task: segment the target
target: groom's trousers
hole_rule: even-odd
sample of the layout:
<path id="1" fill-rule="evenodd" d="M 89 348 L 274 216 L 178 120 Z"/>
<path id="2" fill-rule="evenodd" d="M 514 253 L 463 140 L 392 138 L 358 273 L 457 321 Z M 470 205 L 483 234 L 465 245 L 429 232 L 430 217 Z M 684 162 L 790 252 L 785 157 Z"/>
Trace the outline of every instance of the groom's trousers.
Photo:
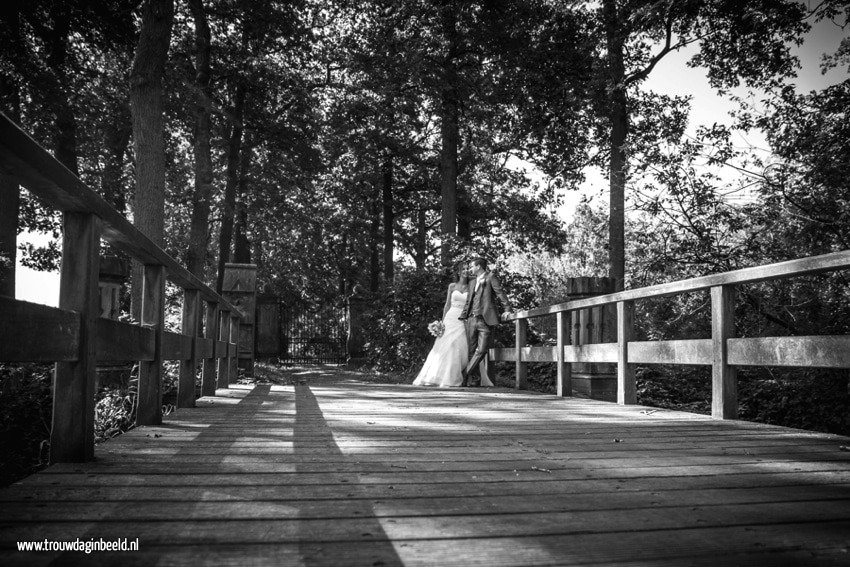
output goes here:
<path id="1" fill-rule="evenodd" d="M 473 385 L 477 384 L 480 379 L 478 376 L 478 367 L 482 361 L 486 357 L 491 344 L 492 334 L 492 330 L 481 315 L 473 317 L 471 321 L 471 327 L 469 335 L 469 351 L 473 353 L 466 370 L 469 380 Z"/>

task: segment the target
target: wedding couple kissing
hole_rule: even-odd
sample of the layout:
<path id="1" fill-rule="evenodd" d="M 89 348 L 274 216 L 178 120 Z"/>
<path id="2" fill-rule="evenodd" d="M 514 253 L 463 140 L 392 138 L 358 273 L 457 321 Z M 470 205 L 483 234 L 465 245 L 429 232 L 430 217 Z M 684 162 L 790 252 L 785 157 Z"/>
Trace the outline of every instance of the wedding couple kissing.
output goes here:
<path id="1" fill-rule="evenodd" d="M 480 364 L 486 357 L 492 341 L 492 333 L 500 320 L 496 306 L 496 299 L 500 301 L 505 311 L 500 319 L 505 320 L 513 311 L 496 275 L 487 270 L 487 261 L 477 256 L 466 263 L 459 263 L 455 268 L 456 281 L 448 285 L 447 296 L 443 311 L 442 326 L 443 331 L 437 338 L 413 384 L 419 386 L 458 387 L 479 386 L 493 387 L 493 384 L 481 369 Z"/>

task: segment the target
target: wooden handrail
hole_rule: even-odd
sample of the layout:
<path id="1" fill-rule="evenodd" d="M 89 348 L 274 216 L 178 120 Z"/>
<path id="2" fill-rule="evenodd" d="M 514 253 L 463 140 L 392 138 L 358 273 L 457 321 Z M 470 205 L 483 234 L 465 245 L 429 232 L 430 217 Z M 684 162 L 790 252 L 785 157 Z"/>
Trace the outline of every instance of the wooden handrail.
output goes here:
<path id="1" fill-rule="evenodd" d="M 738 285 L 819 273 L 850 268 L 850 250 L 849 250 L 777 263 L 753 267 L 639 288 L 551 305 L 517 312 L 508 318 L 509 320 L 538 317 L 556 313 L 601 306 L 619 302 L 668 296 L 704 290 L 723 285 Z"/>
<path id="2" fill-rule="evenodd" d="M 168 279 L 183 289 L 198 290 L 203 300 L 217 302 L 225 309 L 235 313 L 239 310 L 195 276 L 142 233 L 98 194 L 92 190 L 4 114 L 0 113 L 0 171 L 15 178 L 18 182 L 50 208 L 61 211 L 93 214 L 102 220 L 102 238 L 118 249 L 145 264 L 165 266 Z"/>
<path id="3" fill-rule="evenodd" d="M 62 255 L 59 308 L 42 306 L 0 296 L 0 360 L 16 362 L 54 362 L 53 409 L 50 448 L 50 462 L 87 461 L 94 457 L 94 404 L 97 362 L 138 361 L 137 425 L 157 425 L 162 421 L 162 377 L 164 360 L 181 360 L 177 407 L 194 406 L 196 368 L 202 359 L 204 394 L 215 394 L 215 385 L 226 388 L 236 376 L 240 309 L 201 281 L 149 239 L 6 116 L 0 113 L 0 172 L 9 176 L 48 206 L 63 212 Z M 141 325 L 133 325 L 101 318 L 98 285 L 100 238 L 144 264 L 143 280 L 132 284 L 141 286 Z M 164 329 L 165 278 L 184 288 L 182 333 L 170 333 Z M 202 299 L 208 312 L 203 336 L 199 336 Z"/>
<path id="4" fill-rule="evenodd" d="M 618 292 L 518 312 L 512 315 L 517 331 L 515 348 L 490 349 L 490 360 L 515 362 L 517 389 L 524 386 L 527 363 L 532 362 L 553 362 L 557 364 L 557 393 L 563 396 L 571 395 L 569 363 L 615 363 L 617 367 L 617 401 L 621 404 L 636 404 L 635 376 L 635 364 L 706 365 L 712 366 L 712 416 L 725 419 L 737 417 L 737 383 L 736 370 L 738 366 L 797 366 L 831 368 L 850 368 L 850 336 L 809 336 L 736 338 L 734 334 L 734 304 L 737 285 L 813 274 L 850 268 L 850 250 L 838 252 Z M 632 314 L 635 300 L 663 297 L 707 289 L 711 291 L 711 338 L 686 340 L 632 341 L 634 322 Z M 565 319 L 566 313 L 616 304 L 616 342 L 572 345 L 568 344 Z M 525 328 L 529 318 L 557 315 L 557 346 L 527 346 Z"/>

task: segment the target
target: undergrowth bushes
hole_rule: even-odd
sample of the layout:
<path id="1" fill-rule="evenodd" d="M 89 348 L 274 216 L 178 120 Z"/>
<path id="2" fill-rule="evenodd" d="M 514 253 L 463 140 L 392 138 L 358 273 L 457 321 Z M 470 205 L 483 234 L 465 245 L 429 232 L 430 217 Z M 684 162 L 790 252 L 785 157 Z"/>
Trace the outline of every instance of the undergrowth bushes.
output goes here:
<path id="1" fill-rule="evenodd" d="M 52 413 L 52 398 L 51 393 L 52 365 L 25 364 L 15 365 L 0 363 L 0 486 L 4 486 L 46 466 L 49 456 L 49 442 Z"/>
<path id="2" fill-rule="evenodd" d="M 50 435 L 52 416 L 52 386 L 53 366 L 34 364 L 0 364 L 0 486 L 5 486 L 45 467 L 49 462 Z M 99 443 L 125 432 L 134 427 L 137 398 L 137 368 L 134 368 L 128 385 L 110 385 L 100 388 L 96 395 L 94 428 L 95 442 Z M 178 363 L 165 362 L 163 377 L 163 412 L 165 416 L 173 410 L 177 395 Z"/>
<path id="3" fill-rule="evenodd" d="M 850 435 L 850 372 L 792 369 L 781 372 L 765 368 L 741 368 L 739 372 L 739 415 L 741 419 L 819 431 Z M 434 341 L 427 331 L 427 323 L 441 317 L 449 280 L 437 273 L 408 271 L 400 274 L 391 288 L 384 294 L 373 299 L 365 318 L 366 348 L 369 360 L 378 370 L 397 372 L 411 380 L 422 364 Z M 706 414 L 711 412 L 711 383 L 710 368 L 689 366 L 639 366 L 636 373 L 637 401 L 643 405 Z M 707 312 L 697 295 L 674 302 L 648 304 L 641 315 L 642 331 L 649 339 L 706 336 Z M 520 309 L 562 301 L 565 296 L 558 281 L 546 289 L 545 298 L 531 291 L 540 283 L 522 274 L 502 270 L 500 276 L 504 288 L 516 307 Z M 527 380 L 529 389 L 546 393 L 555 393 L 556 371 L 554 364 L 529 364 Z M 740 319 L 742 331 L 749 329 L 751 334 L 782 334 L 781 329 L 767 328 L 743 302 L 735 315 Z M 496 386 L 514 387 L 514 363 L 496 363 Z M 510 347 L 514 344 L 513 325 L 501 324 L 494 333 L 494 346 L 498 348 Z M 538 324 L 529 326 L 529 344 L 554 344 L 546 326 Z M 846 331 L 846 322 L 840 317 L 829 327 L 822 316 L 821 329 L 843 335 Z"/>

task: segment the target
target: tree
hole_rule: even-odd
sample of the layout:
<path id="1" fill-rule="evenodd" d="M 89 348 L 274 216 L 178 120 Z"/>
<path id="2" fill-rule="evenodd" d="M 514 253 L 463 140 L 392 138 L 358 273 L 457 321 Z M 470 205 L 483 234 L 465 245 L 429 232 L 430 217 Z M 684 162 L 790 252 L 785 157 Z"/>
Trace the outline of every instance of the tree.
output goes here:
<path id="1" fill-rule="evenodd" d="M 141 28 L 130 75 L 130 105 L 132 117 L 136 180 L 136 190 L 134 198 L 134 225 L 160 247 L 164 245 L 164 220 L 166 171 L 165 154 L 162 81 L 170 43 L 174 10 L 174 0 L 145 0 L 141 8 Z M 133 271 L 133 313 L 136 318 L 140 318 L 141 308 L 142 266 L 135 261 Z"/>
<path id="2" fill-rule="evenodd" d="M 211 43 L 211 33 L 203 0 L 189 0 L 189 6 L 194 22 L 195 31 L 194 50 L 195 123 L 193 135 L 194 169 L 194 185 L 190 226 L 189 245 L 186 256 L 187 269 L 203 281 L 210 238 L 209 219 L 214 188 L 213 183 L 213 167 L 211 151 L 211 108 L 212 104 L 210 47 Z"/>
<path id="3" fill-rule="evenodd" d="M 699 43 L 700 50 L 689 64 L 707 66 L 709 79 L 715 87 L 722 89 L 738 85 L 742 80 L 749 85 L 771 87 L 793 72 L 794 58 L 789 54 L 788 44 L 800 41 L 803 33 L 808 29 L 806 8 L 791 0 L 761 0 L 757 2 L 738 3 L 719 0 L 696 0 L 687 2 L 627 0 L 603 0 L 599 6 L 576 3 L 564 6 L 559 10 L 572 12 L 589 26 L 589 37 L 598 38 L 594 50 L 597 63 L 593 66 L 590 84 L 592 96 L 588 102 L 600 121 L 596 125 L 588 124 L 587 135 L 596 141 L 600 150 L 590 161 L 607 169 L 610 186 L 610 277 L 616 278 L 622 288 L 625 276 L 625 259 L 624 216 L 625 190 L 634 158 L 631 146 L 631 127 L 640 109 L 635 103 L 639 86 L 665 56 L 690 44 Z"/>

